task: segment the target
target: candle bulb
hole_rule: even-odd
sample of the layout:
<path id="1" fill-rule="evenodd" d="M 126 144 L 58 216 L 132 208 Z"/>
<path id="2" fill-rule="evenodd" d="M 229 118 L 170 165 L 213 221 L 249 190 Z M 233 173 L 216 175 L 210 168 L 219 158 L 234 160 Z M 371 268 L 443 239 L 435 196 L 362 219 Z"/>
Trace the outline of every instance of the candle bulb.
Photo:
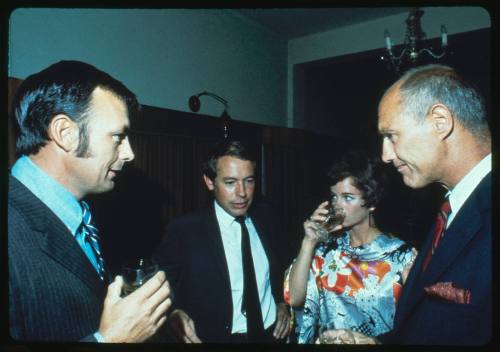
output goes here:
<path id="1" fill-rule="evenodd" d="M 385 29 L 384 34 L 386 45 L 387 50 L 390 51 L 392 47 L 392 45 L 390 35 L 387 29 L 386 31 Z"/>
<path id="2" fill-rule="evenodd" d="M 441 28 L 441 33 L 442 45 L 443 47 L 447 46 L 448 42 L 447 44 L 447 34 L 446 29 L 444 25 L 442 25 Z"/>

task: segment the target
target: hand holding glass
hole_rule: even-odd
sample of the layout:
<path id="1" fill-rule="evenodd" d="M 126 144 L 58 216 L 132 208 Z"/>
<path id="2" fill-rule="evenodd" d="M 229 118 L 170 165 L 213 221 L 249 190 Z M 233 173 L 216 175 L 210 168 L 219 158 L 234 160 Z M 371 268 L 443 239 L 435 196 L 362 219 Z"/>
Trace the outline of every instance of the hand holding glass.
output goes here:
<path id="1" fill-rule="evenodd" d="M 333 329 L 324 329 L 320 334 L 318 340 L 319 344 L 355 344 L 355 340 L 354 336 L 352 332 L 348 330 L 342 329 L 337 330 Z"/>
<path id="2" fill-rule="evenodd" d="M 128 295 L 137 289 L 145 283 L 149 279 L 155 275 L 158 271 L 158 264 L 148 259 L 141 258 L 126 264 L 122 268 L 123 285 L 122 292 L 123 297 Z"/>
<path id="3" fill-rule="evenodd" d="M 345 210 L 341 208 L 334 208 L 330 202 L 326 208 L 328 210 L 328 214 L 323 222 L 318 222 L 317 231 L 321 241 L 325 242 L 328 238 L 330 233 L 335 230 L 338 225 L 342 224 L 345 218 Z"/>

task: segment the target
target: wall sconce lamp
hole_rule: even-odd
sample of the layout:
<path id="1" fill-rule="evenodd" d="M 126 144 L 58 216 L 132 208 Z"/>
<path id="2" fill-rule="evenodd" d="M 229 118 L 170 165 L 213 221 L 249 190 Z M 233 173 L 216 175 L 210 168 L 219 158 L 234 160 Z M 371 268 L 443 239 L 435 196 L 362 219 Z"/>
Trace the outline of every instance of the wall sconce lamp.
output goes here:
<path id="1" fill-rule="evenodd" d="M 381 60 L 389 62 L 388 63 L 389 68 L 398 74 L 401 62 L 408 61 L 412 64 L 416 64 L 419 58 L 425 53 L 435 59 L 441 59 L 449 52 L 447 33 L 445 26 L 441 24 L 441 52 L 437 53 L 433 52 L 431 47 L 427 48 L 423 47 L 426 35 L 421 26 L 421 18 L 424 13 L 424 11 L 417 7 L 413 7 L 410 11 L 408 18 L 406 20 L 407 27 L 405 37 L 404 46 L 398 57 L 393 50 L 393 44 L 388 30 L 384 30 L 384 35 L 387 53 L 387 56 L 382 56 Z"/>
<path id="2" fill-rule="evenodd" d="M 189 107 L 192 112 L 198 112 L 201 106 L 200 97 L 203 96 L 209 96 L 218 101 L 224 105 L 224 110 L 219 119 L 222 126 L 223 134 L 226 140 L 229 136 L 229 128 L 232 120 L 227 111 L 229 107 L 228 102 L 224 99 L 216 94 L 205 91 L 201 92 L 201 93 L 194 95 L 189 98 L 188 103 Z"/>

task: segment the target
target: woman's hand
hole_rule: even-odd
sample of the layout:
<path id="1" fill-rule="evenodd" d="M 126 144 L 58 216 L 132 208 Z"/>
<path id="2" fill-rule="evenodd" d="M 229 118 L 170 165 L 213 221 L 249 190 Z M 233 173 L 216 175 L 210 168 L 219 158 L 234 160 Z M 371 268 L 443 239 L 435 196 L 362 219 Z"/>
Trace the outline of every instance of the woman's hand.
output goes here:
<path id="1" fill-rule="evenodd" d="M 376 338 L 365 335 L 364 334 L 346 329 L 336 329 L 334 330 L 328 330 L 324 331 L 321 335 L 315 342 L 317 344 L 361 344 L 366 345 L 377 344 L 381 344 Z"/>
<path id="2" fill-rule="evenodd" d="M 316 209 L 310 217 L 310 218 L 305 221 L 303 225 L 305 234 L 304 239 L 305 245 L 315 245 L 319 242 L 325 240 L 324 233 L 322 235 L 321 233 L 323 229 L 320 229 L 321 223 L 325 222 L 329 213 L 328 206 L 329 202 L 324 200 Z M 338 225 L 330 232 L 335 232 L 341 230 L 343 225 Z"/>
<path id="3" fill-rule="evenodd" d="M 319 231 L 319 224 L 325 221 L 328 213 L 327 204 L 328 206 L 328 201 L 325 201 L 318 206 L 310 217 L 310 218 L 305 221 L 303 225 L 305 234 L 304 240 L 307 244 L 314 245 L 321 241 L 321 237 Z"/>

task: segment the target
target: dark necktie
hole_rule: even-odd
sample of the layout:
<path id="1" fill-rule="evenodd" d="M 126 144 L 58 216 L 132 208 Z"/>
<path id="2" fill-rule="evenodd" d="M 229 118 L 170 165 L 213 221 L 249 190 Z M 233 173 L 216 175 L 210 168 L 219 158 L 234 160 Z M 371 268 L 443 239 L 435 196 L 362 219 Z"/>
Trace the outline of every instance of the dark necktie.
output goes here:
<path id="1" fill-rule="evenodd" d="M 236 221 L 241 225 L 241 244 L 242 252 L 243 274 L 244 283 L 243 288 L 242 313 L 246 316 L 247 322 L 247 334 L 249 342 L 259 342 L 264 333 L 264 329 L 262 317 L 261 308 L 256 278 L 248 231 L 244 221 L 245 221 L 244 217 L 236 217 Z"/>
<path id="2" fill-rule="evenodd" d="M 83 237 L 85 242 L 89 243 L 97 262 L 97 267 L 96 269 L 99 276 L 103 281 L 106 276 L 105 267 L 103 258 L 100 250 L 98 230 L 93 223 L 91 215 L 88 204 L 83 201 L 81 202 L 83 213 L 83 220 L 82 227 Z"/>
<path id="3" fill-rule="evenodd" d="M 424 271 L 429 263 L 431 258 L 435 251 L 440 241 L 444 234 L 447 222 L 448 217 L 451 211 L 450 203 L 447 197 L 441 206 L 436 219 L 436 224 L 434 232 L 433 241 L 431 247 L 424 260 L 422 267 L 422 271 Z"/>

